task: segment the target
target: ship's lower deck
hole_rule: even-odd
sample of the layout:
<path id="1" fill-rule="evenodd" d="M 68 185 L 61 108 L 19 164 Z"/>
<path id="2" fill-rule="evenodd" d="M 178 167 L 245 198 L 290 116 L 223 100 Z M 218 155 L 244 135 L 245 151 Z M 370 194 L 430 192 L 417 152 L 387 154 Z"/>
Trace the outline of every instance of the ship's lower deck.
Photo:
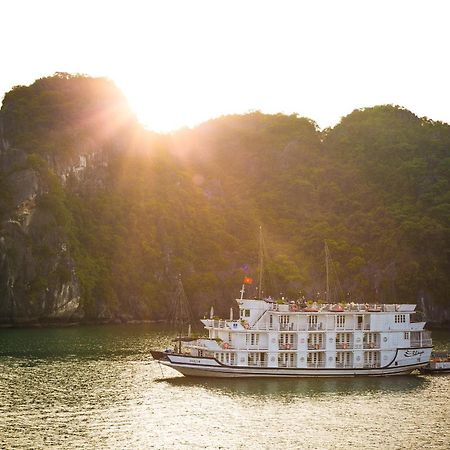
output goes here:
<path id="1" fill-rule="evenodd" d="M 305 377 L 341 377 L 374 376 L 406 375 L 417 369 L 425 367 L 429 360 L 425 358 L 418 362 L 417 360 L 406 361 L 400 358 L 400 352 L 408 349 L 398 349 L 395 358 L 387 365 L 383 367 L 362 367 L 340 368 L 333 367 L 299 368 L 263 367 L 243 366 L 235 365 L 233 366 L 224 364 L 214 358 L 204 357 L 194 357 L 190 355 L 173 353 L 164 354 L 161 358 L 157 358 L 161 363 L 178 371 L 186 376 L 231 378 L 242 377 L 273 377 L 277 378 L 282 377 L 286 378 Z M 431 353 L 431 348 L 422 348 L 424 352 Z"/>

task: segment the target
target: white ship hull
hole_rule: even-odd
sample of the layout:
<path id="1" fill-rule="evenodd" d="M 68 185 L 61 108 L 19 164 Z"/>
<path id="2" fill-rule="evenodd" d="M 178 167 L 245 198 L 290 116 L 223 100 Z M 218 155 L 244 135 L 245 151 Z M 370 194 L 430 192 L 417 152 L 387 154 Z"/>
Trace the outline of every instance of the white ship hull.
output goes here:
<path id="1" fill-rule="evenodd" d="M 216 358 L 194 357 L 189 355 L 167 354 L 159 361 L 163 364 L 176 370 L 186 376 L 232 378 L 252 377 L 277 378 L 326 377 L 384 376 L 399 375 L 406 375 L 427 365 L 431 352 L 432 347 L 416 349 L 397 349 L 395 357 L 390 363 L 383 367 L 343 368 L 322 367 L 314 368 L 293 368 L 242 366 L 232 366 L 220 363 Z M 416 351 L 421 353 L 418 359 Z"/>

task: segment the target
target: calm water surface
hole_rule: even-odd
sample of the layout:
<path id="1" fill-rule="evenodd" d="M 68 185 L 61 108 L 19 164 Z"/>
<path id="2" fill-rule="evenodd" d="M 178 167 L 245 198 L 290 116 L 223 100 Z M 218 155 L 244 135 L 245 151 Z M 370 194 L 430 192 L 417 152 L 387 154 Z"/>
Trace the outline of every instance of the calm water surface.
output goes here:
<path id="1" fill-rule="evenodd" d="M 170 334 L 158 325 L 129 325 L 59 329 L 0 330 L 0 448 L 159 448 L 201 449 L 206 448 L 298 449 L 303 448 L 450 448 L 450 376 L 410 376 L 386 378 L 271 380 L 235 380 L 189 379 L 168 368 L 162 368 L 149 357 L 150 348 L 164 348 L 170 344 Z M 450 333 L 435 332 L 436 350 L 450 349 Z"/>

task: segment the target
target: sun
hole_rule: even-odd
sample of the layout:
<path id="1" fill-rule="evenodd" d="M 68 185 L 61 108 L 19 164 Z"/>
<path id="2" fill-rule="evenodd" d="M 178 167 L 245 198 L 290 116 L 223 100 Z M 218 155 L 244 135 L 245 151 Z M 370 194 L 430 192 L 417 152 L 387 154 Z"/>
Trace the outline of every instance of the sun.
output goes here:
<path id="1" fill-rule="evenodd" d="M 203 96 L 200 90 L 197 90 L 195 96 L 192 95 L 192 88 L 184 90 L 169 81 L 158 83 L 151 83 L 147 80 L 120 80 L 115 82 L 127 98 L 130 107 L 137 117 L 139 122 L 146 128 L 156 132 L 167 133 L 178 130 L 182 128 L 195 126 L 217 114 L 217 111 L 212 111 L 208 104 L 208 99 Z"/>

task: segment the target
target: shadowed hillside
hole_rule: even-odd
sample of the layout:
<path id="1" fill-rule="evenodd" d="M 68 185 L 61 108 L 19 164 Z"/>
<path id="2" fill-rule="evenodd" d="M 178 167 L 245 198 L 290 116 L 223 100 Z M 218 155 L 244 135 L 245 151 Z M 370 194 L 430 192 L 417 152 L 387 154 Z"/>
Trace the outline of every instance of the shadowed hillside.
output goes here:
<path id="1" fill-rule="evenodd" d="M 37 320 L 108 320 L 159 319 L 167 316 L 176 275 L 181 274 L 195 315 L 203 315 L 212 303 L 219 313 L 228 311 L 247 271 L 256 278 L 259 225 L 263 226 L 267 252 L 264 292 L 273 296 L 324 297 L 324 239 L 328 243 L 342 289 L 333 293 L 336 299 L 364 299 L 368 301 L 418 302 L 430 320 L 441 321 L 449 319 L 450 230 L 450 126 L 425 119 L 399 107 L 383 106 L 355 111 L 333 128 L 321 132 L 312 120 L 295 116 L 252 114 L 223 117 L 171 135 L 158 135 L 140 128 L 118 89 L 109 80 L 58 74 L 15 89 L 6 94 L 1 111 L 0 178 L 0 318 L 4 323 Z"/>

